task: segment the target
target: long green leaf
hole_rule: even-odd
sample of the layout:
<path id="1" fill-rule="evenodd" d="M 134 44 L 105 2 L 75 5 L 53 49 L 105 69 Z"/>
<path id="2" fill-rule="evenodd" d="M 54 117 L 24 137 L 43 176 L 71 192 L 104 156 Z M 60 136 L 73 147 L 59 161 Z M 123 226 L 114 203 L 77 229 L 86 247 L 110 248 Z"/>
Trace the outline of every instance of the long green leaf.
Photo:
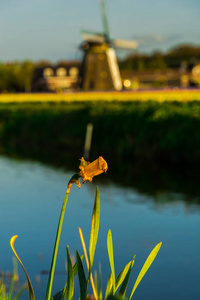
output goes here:
<path id="1" fill-rule="evenodd" d="M 104 299 L 106 300 L 107 298 L 111 293 L 111 292 L 113 285 L 113 280 L 112 273 L 110 273 L 107 283 L 106 288 Z"/>
<path id="2" fill-rule="evenodd" d="M 127 273 L 120 289 L 119 294 L 123 296 L 124 298 L 125 296 L 126 291 L 128 284 L 128 282 L 129 280 L 132 267 L 133 267 L 135 255 L 133 259 L 134 260 L 132 260 Z"/>
<path id="3" fill-rule="evenodd" d="M 100 212 L 100 198 L 99 189 L 97 185 L 96 192 L 95 200 L 94 204 L 92 216 L 91 227 L 90 235 L 89 250 L 89 273 L 91 272 L 93 263 L 96 246 L 98 235 L 99 230 Z"/>
<path id="4" fill-rule="evenodd" d="M 108 300 L 126 300 L 126 298 L 122 297 L 124 296 L 118 295 L 109 295 L 107 299 Z"/>
<path id="5" fill-rule="evenodd" d="M 63 293 L 63 289 L 61 290 L 54 295 L 51 299 L 52 300 L 61 300 L 62 298 Z"/>
<path id="6" fill-rule="evenodd" d="M 62 293 L 61 300 L 62 300 L 66 299 L 67 295 L 66 297 L 67 293 L 67 285 L 68 287 L 67 283 L 67 281 L 63 290 L 62 289 Z M 74 278 L 78 270 L 77 262 L 76 262 L 73 267 L 73 268 Z M 79 258 L 82 260 L 83 259 L 83 255 Z"/>
<path id="7" fill-rule="evenodd" d="M 73 267 L 74 277 L 78 271 L 78 266 L 77 262 L 76 262 Z M 81 261 L 82 261 L 84 256 L 82 255 L 80 256 L 79 256 Z"/>
<path id="8" fill-rule="evenodd" d="M 107 246 L 108 254 L 111 270 L 113 281 L 113 294 L 115 294 L 115 275 L 114 258 L 113 249 L 112 234 L 110 228 L 107 235 Z"/>
<path id="9" fill-rule="evenodd" d="M 10 240 L 10 245 L 12 249 L 12 250 L 22 267 L 25 273 L 27 279 L 28 285 L 29 296 L 29 300 L 35 300 L 35 297 L 32 285 L 29 277 L 27 272 L 25 268 L 16 251 L 14 247 L 15 240 L 16 240 L 18 236 L 17 235 L 13 236 Z"/>
<path id="10" fill-rule="evenodd" d="M 94 296 L 96 300 L 98 299 L 98 294 L 97 296 L 96 291 L 93 278 L 92 273 L 91 271 L 89 274 L 89 261 L 88 257 L 85 243 L 82 231 L 80 227 L 78 228 L 81 241 L 82 245 L 85 258 L 87 267 L 88 269 L 88 273 L 87 286 L 89 285 L 89 280 L 91 283 L 91 284 Z"/>
<path id="11" fill-rule="evenodd" d="M 67 298 L 65 299 L 69 300 L 72 300 L 73 299 L 74 289 L 74 275 L 72 263 L 69 252 L 69 248 L 67 245 L 67 261 L 68 267 L 67 284 L 67 296 L 66 294 Z"/>
<path id="12" fill-rule="evenodd" d="M 76 252 L 77 264 L 78 269 L 78 273 L 80 289 L 80 295 L 81 299 L 83 299 L 87 298 L 87 282 L 86 278 L 85 273 L 81 259 L 79 254 L 77 250 Z"/>
<path id="13" fill-rule="evenodd" d="M 160 242 L 151 252 L 143 266 L 137 278 L 133 288 L 130 295 L 128 299 L 129 300 L 131 299 L 137 287 L 147 271 L 151 265 L 155 258 L 158 252 L 159 251 L 162 244 L 162 242 Z"/>
<path id="14" fill-rule="evenodd" d="M 117 290 L 122 283 L 125 278 L 128 271 L 130 267 L 132 261 L 130 261 L 123 269 L 120 273 L 116 279 L 116 284 L 115 282 L 116 288 L 116 292 Z"/>
<path id="15" fill-rule="evenodd" d="M 13 257 L 13 272 L 10 284 L 9 291 L 9 295 L 7 300 L 12 300 L 13 290 L 14 289 L 15 277 L 17 274 L 17 261 L 16 257 Z"/>

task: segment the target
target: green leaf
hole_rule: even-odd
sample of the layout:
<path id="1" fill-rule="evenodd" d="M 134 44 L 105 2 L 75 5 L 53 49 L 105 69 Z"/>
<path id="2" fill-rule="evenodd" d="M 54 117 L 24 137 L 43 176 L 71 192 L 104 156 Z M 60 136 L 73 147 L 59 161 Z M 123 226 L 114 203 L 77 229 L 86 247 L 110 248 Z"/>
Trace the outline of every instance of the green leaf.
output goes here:
<path id="1" fill-rule="evenodd" d="M 89 273 L 91 272 L 93 263 L 96 246 L 97 242 L 99 229 L 100 213 L 100 198 L 99 189 L 97 185 L 96 192 L 96 193 L 94 205 L 92 216 L 91 227 L 90 235 L 89 250 Z"/>
<path id="2" fill-rule="evenodd" d="M 66 297 L 67 293 L 67 285 L 68 287 L 67 283 L 67 281 L 64 288 L 62 291 L 63 291 L 62 295 L 61 300 L 64 300 L 67 296 Z M 76 274 L 78 270 L 78 268 L 77 263 L 75 263 L 73 267 L 74 276 L 74 278 Z M 82 260 L 83 259 L 83 255 L 79 258 Z"/>
<path id="3" fill-rule="evenodd" d="M 89 280 L 91 283 L 91 284 L 93 292 L 95 299 L 97 299 L 98 298 L 96 294 L 95 285 L 94 287 L 94 282 L 92 274 L 92 272 L 89 273 L 89 262 L 87 254 L 87 252 L 84 239 L 81 228 L 80 227 L 78 228 L 81 241 L 83 249 L 84 254 L 85 256 L 86 264 L 88 269 L 88 273 L 87 286 L 89 285 Z"/>
<path id="4" fill-rule="evenodd" d="M 111 230 L 109 230 L 107 236 L 107 246 L 108 254 L 111 270 L 113 282 L 113 294 L 115 294 L 115 276 L 114 259 L 113 248 L 112 235 Z"/>
<path id="5" fill-rule="evenodd" d="M 128 282 L 129 280 L 132 267 L 133 267 L 135 255 L 133 259 L 134 260 L 132 260 L 127 273 L 120 289 L 119 294 L 123 296 L 124 298 L 125 296 L 126 291 L 128 284 Z"/>
<path id="6" fill-rule="evenodd" d="M 68 266 L 67 283 L 67 293 L 66 298 L 67 300 L 71 300 L 73 299 L 74 289 L 74 275 L 72 263 L 69 252 L 69 248 L 67 245 L 67 262 Z"/>
<path id="7" fill-rule="evenodd" d="M 122 297 L 124 296 L 118 295 L 109 295 L 107 299 L 108 300 L 126 300 L 126 298 Z"/>
<path id="8" fill-rule="evenodd" d="M 129 300 L 131 299 L 137 287 L 147 271 L 151 265 L 155 258 L 158 252 L 159 251 L 162 244 L 162 242 L 160 242 L 152 251 L 148 257 L 141 270 L 137 278 L 131 293 L 128 299 Z"/>
<path id="9" fill-rule="evenodd" d="M 29 298 L 29 300 L 35 300 L 35 297 L 32 285 L 29 277 L 27 272 L 25 268 L 16 251 L 14 247 L 15 240 L 16 240 L 18 236 L 17 235 L 13 236 L 10 240 L 10 245 L 12 250 L 22 267 L 26 276 L 28 284 Z"/>
<path id="10" fill-rule="evenodd" d="M 17 258 L 15 257 L 13 257 L 13 272 L 10 284 L 9 291 L 9 295 L 7 300 L 12 300 L 13 290 L 14 289 L 15 277 L 17 274 Z"/>
<path id="11" fill-rule="evenodd" d="M 63 289 L 61 290 L 54 295 L 51 299 L 52 300 L 61 300 L 62 298 L 63 293 Z"/>
<path id="12" fill-rule="evenodd" d="M 80 256 L 77 250 L 76 252 L 77 264 L 79 280 L 80 290 L 80 297 L 81 299 L 85 299 L 87 295 L 87 282 L 83 266 Z"/>
<path id="13" fill-rule="evenodd" d="M 116 284 L 115 282 L 116 288 L 116 292 L 117 290 L 122 283 L 125 278 L 128 271 L 132 262 L 131 260 L 123 269 L 118 276 L 116 280 Z"/>
<path id="14" fill-rule="evenodd" d="M 107 298 L 111 293 L 112 288 L 113 284 L 113 281 L 112 272 L 109 276 L 107 283 L 105 294 L 104 300 L 105 299 L 106 300 Z"/>
<path id="15" fill-rule="evenodd" d="M 78 266 L 77 262 L 76 262 L 73 267 L 74 275 L 75 276 L 78 270 Z M 83 259 L 83 255 L 81 255 L 80 258 L 81 262 Z"/>

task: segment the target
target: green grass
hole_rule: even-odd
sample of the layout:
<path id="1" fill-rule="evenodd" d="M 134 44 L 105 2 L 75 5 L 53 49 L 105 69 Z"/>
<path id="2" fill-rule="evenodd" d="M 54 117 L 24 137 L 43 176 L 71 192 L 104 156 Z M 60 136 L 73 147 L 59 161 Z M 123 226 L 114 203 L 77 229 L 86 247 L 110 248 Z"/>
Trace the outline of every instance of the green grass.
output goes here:
<path id="1" fill-rule="evenodd" d="M 165 102 L 159 103 L 155 101 L 148 102 L 120 103 L 102 103 L 102 102 L 59 104 L 22 104 L 0 105 L 0 127 L 1 153 L 8 153 L 15 156 L 21 156 L 52 162 L 57 160 L 57 165 L 66 160 L 71 153 L 71 159 L 82 156 L 83 151 L 86 127 L 90 121 L 94 126 L 91 153 L 94 158 L 100 153 L 105 157 L 109 159 L 112 165 L 117 161 L 121 160 L 126 161 L 130 159 L 141 159 L 171 162 L 181 162 L 200 163 L 200 104 L 198 101 L 188 102 Z M 60 154 L 59 157 L 55 154 L 58 150 Z"/>

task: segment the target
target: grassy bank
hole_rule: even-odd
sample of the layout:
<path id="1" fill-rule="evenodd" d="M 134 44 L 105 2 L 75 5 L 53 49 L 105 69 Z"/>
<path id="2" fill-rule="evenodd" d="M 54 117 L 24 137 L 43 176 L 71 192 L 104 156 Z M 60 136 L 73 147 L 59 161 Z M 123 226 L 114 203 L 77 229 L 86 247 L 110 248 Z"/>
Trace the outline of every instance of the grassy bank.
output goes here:
<path id="1" fill-rule="evenodd" d="M 53 103 L 46 103 L 0 104 L 0 143 L 1 153 L 9 153 L 15 155 L 20 154 L 31 158 L 36 158 L 40 157 L 44 160 L 51 160 L 60 161 L 76 158 L 82 156 L 83 152 L 86 127 L 90 121 L 94 126 L 91 153 L 92 158 L 95 158 L 99 153 L 110 160 L 113 165 L 122 162 L 132 160 L 143 160 L 178 163 L 183 162 L 200 163 L 200 102 L 196 101 L 186 102 L 162 102 L 152 101 L 136 102 L 112 103 L 105 102 Z"/>

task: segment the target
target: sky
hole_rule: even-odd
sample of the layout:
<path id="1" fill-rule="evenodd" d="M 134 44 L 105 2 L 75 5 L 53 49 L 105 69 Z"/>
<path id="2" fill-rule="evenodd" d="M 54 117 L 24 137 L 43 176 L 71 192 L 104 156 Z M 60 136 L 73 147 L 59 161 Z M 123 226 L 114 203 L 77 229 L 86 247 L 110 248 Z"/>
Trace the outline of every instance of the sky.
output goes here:
<path id="1" fill-rule="evenodd" d="M 49 60 L 56 63 L 60 60 L 80 59 L 82 54 L 79 47 L 81 43 L 81 30 L 89 30 L 100 33 L 103 29 L 100 11 L 99 0 L 0 0 L 0 62 L 31 59 L 32 61 Z M 200 0 L 105 0 L 110 34 L 111 38 L 137 40 L 139 44 L 137 52 L 152 52 L 157 50 L 166 51 L 177 45 L 185 43 L 189 43 L 200 45 Z M 123 51 L 117 51 L 119 56 L 124 56 L 128 54 Z"/>

